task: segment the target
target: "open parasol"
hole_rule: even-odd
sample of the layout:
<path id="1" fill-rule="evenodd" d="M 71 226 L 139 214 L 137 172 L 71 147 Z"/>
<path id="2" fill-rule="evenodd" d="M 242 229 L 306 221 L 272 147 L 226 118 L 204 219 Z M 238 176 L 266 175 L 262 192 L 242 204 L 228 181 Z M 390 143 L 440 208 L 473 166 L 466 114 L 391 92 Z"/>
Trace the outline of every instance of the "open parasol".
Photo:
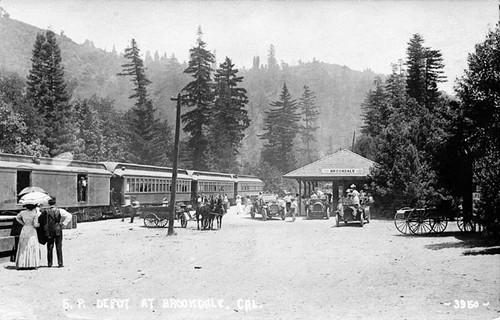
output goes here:
<path id="1" fill-rule="evenodd" d="M 21 205 L 25 205 L 30 204 L 32 205 L 41 204 L 47 203 L 51 198 L 50 196 L 45 193 L 34 191 L 35 192 L 30 192 L 23 195 L 19 201 L 20 206 Z"/>
<path id="2" fill-rule="evenodd" d="M 21 196 L 30 193 L 34 192 L 38 192 L 46 194 L 49 194 L 43 188 L 36 186 L 25 187 L 21 192 L 19 192 L 18 196 Z"/>

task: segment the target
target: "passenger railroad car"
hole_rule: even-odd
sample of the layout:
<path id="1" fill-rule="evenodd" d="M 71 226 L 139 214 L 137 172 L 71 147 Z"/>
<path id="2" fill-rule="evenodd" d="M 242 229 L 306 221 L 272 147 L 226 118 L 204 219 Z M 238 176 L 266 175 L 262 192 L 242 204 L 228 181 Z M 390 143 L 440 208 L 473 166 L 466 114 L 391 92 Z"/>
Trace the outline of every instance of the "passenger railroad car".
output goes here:
<path id="1" fill-rule="evenodd" d="M 235 194 L 244 197 L 256 196 L 263 191 L 264 185 L 263 181 L 254 176 L 246 175 L 236 175 L 235 178 L 236 187 L 235 190 Z"/>
<path id="2" fill-rule="evenodd" d="M 161 205 L 164 198 L 170 199 L 172 187 L 172 176 L 173 168 L 135 164 L 112 162 L 102 162 L 112 174 L 110 181 L 110 192 L 113 202 L 121 206 L 125 204 L 125 199 L 130 198 L 139 202 L 141 206 L 154 205 Z M 176 192 L 176 202 L 182 202 L 189 203 L 191 200 L 191 183 L 192 179 L 188 174 L 186 170 L 178 169 Z"/>
<path id="3" fill-rule="evenodd" d="M 30 156 L 7 154 L 0 154 L 0 213 L 17 213 L 21 208 L 18 204 L 18 193 L 26 187 L 33 186 L 41 187 L 51 195 L 57 197 L 57 206 L 65 208 L 72 213 L 84 210 L 91 215 L 107 210 L 110 202 L 109 193 L 111 175 L 103 164 L 80 161 L 61 159 L 39 158 Z M 82 191 L 81 180 L 86 180 L 86 185 Z"/>
<path id="4" fill-rule="evenodd" d="M 234 178 L 232 174 L 222 173 L 203 171 L 198 171 L 188 170 L 189 175 L 192 179 L 192 183 L 193 201 L 197 201 L 196 200 L 198 196 L 208 196 L 206 197 L 221 195 L 227 195 L 228 199 L 230 203 L 234 203 L 235 198 L 234 197 L 235 183 Z"/>

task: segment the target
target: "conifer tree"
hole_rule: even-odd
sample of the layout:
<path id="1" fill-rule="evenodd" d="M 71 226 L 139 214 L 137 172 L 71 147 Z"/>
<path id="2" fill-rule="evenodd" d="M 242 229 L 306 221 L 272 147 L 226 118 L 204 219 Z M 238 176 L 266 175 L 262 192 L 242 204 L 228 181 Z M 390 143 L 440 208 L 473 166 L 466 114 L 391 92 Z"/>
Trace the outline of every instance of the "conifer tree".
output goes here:
<path id="1" fill-rule="evenodd" d="M 140 51 L 135 40 L 132 38 L 130 47 L 126 48 L 124 57 L 130 61 L 122 65 L 122 72 L 117 74 L 121 76 L 130 76 L 134 86 L 134 93 L 128 97 L 136 100 L 134 106 L 129 114 L 128 122 L 130 130 L 130 149 L 131 161 L 144 164 L 149 164 L 152 157 L 151 152 L 155 151 L 150 145 L 155 134 L 154 130 L 159 122 L 155 117 L 155 109 L 152 102 L 148 97 L 147 87 L 151 82 L 146 75 L 143 61 L 140 56 Z"/>
<path id="2" fill-rule="evenodd" d="M 448 144 L 451 150 L 463 150 L 456 160 L 465 163 L 469 163 L 469 168 L 473 168 L 474 179 L 481 188 L 481 198 L 478 204 L 479 213 L 478 217 L 479 221 L 485 228 L 487 235 L 499 237 L 500 233 L 500 58 L 500 24 L 495 29 L 489 31 L 484 41 L 476 45 L 475 52 L 469 54 L 468 61 L 468 68 L 463 76 L 459 81 L 456 90 L 461 103 L 452 105 L 456 115 L 453 122 L 453 134 L 450 138 Z M 471 176 L 466 176 L 468 193 L 463 198 L 470 197 L 473 180 Z M 472 211 L 472 203 L 468 202 L 467 212 Z M 450 172 L 450 175 L 457 174 L 456 172 Z M 473 160 L 468 162 L 468 158 Z M 462 171 L 458 173 L 464 175 Z"/>
<path id="3" fill-rule="evenodd" d="M 72 105 L 68 102 L 70 98 L 66 90 L 66 84 L 64 78 L 64 72 L 60 50 L 56 40 L 56 35 L 51 31 L 47 31 L 45 35 L 41 33 L 37 34 L 36 40 L 34 46 L 32 60 L 32 67 L 29 72 L 27 83 L 27 98 L 37 113 L 38 117 L 36 125 L 40 127 L 41 134 L 41 141 L 48 149 L 49 156 L 56 156 L 65 152 L 79 153 L 81 146 L 81 141 L 76 140 L 77 128 L 73 126 L 74 116 Z"/>
<path id="4" fill-rule="evenodd" d="M 184 87 L 183 91 L 185 100 L 187 104 L 191 109 L 181 116 L 182 121 L 185 125 L 183 131 L 189 133 L 188 147 L 191 151 L 194 169 L 203 170 L 208 169 L 208 132 L 213 116 L 212 112 L 214 97 L 212 78 L 212 65 L 215 60 L 214 55 L 206 49 L 206 44 L 203 40 L 201 27 L 199 27 L 197 33 L 197 45 L 190 50 L 190 58 L 188 66 L 183 72 L 189 74 L 195 79 Z"/>
<path id="5" fill-rule="evenodd" d="M 276 57 L 275 47 L 272 43 L 269 48 L 268 57 L 268 70 L 273 71 L 279 69 L 279 66 Z"/>
<path id="6" fill-rule="evenodd" d="M 299 105 L 302 118 L 303 124 L 300 131 L 301 139 L 305 146 L 304 150 L 306 155 L 306 159 L 307 163 L 311 162 L 316 158 L 317 154 L 317 143 L 316 132 L 318 128 L 317 123 L 319 112 L 318 106 L 316 105 L 315 98 L 315 94 L 308 86 L 304 85 L 303 89 L 303 93 L 300 99 Z"/>
<path id="7" fill-rule="evenodd" d="M 245 107 L 248 102 L 245 89 L 237 86 L 243 81 L 243 77 L 237 76 L 238 69 L 234 69 L 234 65 L 230 59 L 226 56 L 226 60 L 220 65 L 214 76 L 215 88 L 215 101 L 213 113 L 213 123 L 210 129 L 210 150 L 212 157 L 213 169 L 219 171 L 237 172 L 237 167 L 236 158 L 241 142 L 244 137 L 244 130 L 251 124 Z"/>
<path id="8" fill-rule="evenodd" d="M 293 143 L 299 128 L 300 115 L 298 112 L 298 105 L 289 92 L 285 83 L 278 101 L 270 103 L 271 109 L 266 112 L 266 117 L 264 121 L 264 133 L 259 137 L 267 141 L 264 146 L 261 157 L 263 161 L 285 173 L 294 169 L 296 164 L 293 149 Z"/>
<path id="9" fill-rule="evenodd" d="M 406 65 L 408 66 L 407 73 L 407 89 L 408 95 L 416 100 L 418 104 L 430 108 L 436 103 L 439 97 L 437 83 L 445 81 L 442 70 L 444 66 L 442 56 L 439 50 L 433 50 L 423 45 L 424 41 L 421 35 L 415 33 L 408 43 Z"/>

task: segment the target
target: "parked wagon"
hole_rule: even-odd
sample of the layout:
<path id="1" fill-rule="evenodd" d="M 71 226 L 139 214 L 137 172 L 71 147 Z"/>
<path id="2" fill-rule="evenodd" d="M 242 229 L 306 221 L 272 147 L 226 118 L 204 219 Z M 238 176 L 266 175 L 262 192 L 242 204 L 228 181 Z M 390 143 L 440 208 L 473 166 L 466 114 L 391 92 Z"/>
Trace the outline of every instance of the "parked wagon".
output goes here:
<path id="1" fill-rule="evenodd" d="M 474 230 L 474 222 L 472 217 L 464 216 L 461 211 L 453 208 L 450 201 L 442 201 L 436 206 L 430 206 L 424 205 L 420 207 L 404 207 L 396 211 L 394 218 L 394 223 L 398 231 L 404 234 L 425 234 L 433 232 L 436 233 L 441 233 L 445 231 L 449 221 L 456 221 L 458 227 L 460 231 L 469 232 Z"/>
<path id="2" fill-rule="evenodd" d="M 140 213 L 140 218 L 142 218 L 146 227 L 160 227 L 162 228 L 168 226 L 168 222 L 170 215 L 170 206 L 149 206 L 147 207 L 142 207 L 139 209 Z M 182 228 L 186 228 L 188 221 L 194 220 L 191 216 L 189 212 L 189 206 L 183 206 L 177 205 L 175 212 L 175 219 L 180 223 Z"/>

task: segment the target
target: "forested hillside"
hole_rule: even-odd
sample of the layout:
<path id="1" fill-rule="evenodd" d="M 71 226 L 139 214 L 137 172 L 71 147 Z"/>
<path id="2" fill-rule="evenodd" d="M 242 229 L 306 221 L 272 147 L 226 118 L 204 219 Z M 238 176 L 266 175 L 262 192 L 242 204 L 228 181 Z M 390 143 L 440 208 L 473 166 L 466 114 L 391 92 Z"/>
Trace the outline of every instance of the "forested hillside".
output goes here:
<path id="1" fill-rule="evenodd" d="M 316 102 L 320 110 L 318 135 L 319 149 L 319 156 L 323 156 L 341 147 L 351 147 L 353 132 L 358 130 L 362 122 L 360 105 L 371 88 L 376 75 L 370 71 L 361 72 L 352 70 L 348 67 L 324 63 L 318 61 L 302 62 L 294 66 L 289 66 L 284 62 L 271 68 L 258 62 L 270 57 L 256 57 L 253 68 L 243 69 L 239 65 L 239 75 L 245 77 L 242 85 L 248 92 L 248 112 L 252 123 L 246 132 L 241 152 L 243 161 L 256 164 L 259 158 L 262 142 L 258 136 L 262 131 L 263 120 L 270 103 L 276 100 L 285 82 L 294 99 L 299 99 L 305 84 L 316 94 Z M 90 39 L 82 44 L 77 44 L 63 34 L 58 34 L 57 39 L 60 46 L 66 78 L 72 98 L 87 98 L 94 95 L 114 99 L 117 110 L 129 110 L 134 102 L 128 99 L 132 91 L 132 85 L 129 78 L 117 76 L 124 61 L 123 54 L 114 51 L 109 52 L 95 47 Z M 178 61 L 172 54 L 143 51 L 147 76 L 152 82 L 149 92 L 158 114 L 174 124 L 174 108 L 170 98 L 177 95 L 191 79 L 184 73 L 187 63 Z M 0 20 L 0 70 L 15 71 L 24 78 L 30 69 L 33 46 L 37 33 L 43 30 L 3 16 Z M 224 60 L 221 55 L 216 66 Z"/>

